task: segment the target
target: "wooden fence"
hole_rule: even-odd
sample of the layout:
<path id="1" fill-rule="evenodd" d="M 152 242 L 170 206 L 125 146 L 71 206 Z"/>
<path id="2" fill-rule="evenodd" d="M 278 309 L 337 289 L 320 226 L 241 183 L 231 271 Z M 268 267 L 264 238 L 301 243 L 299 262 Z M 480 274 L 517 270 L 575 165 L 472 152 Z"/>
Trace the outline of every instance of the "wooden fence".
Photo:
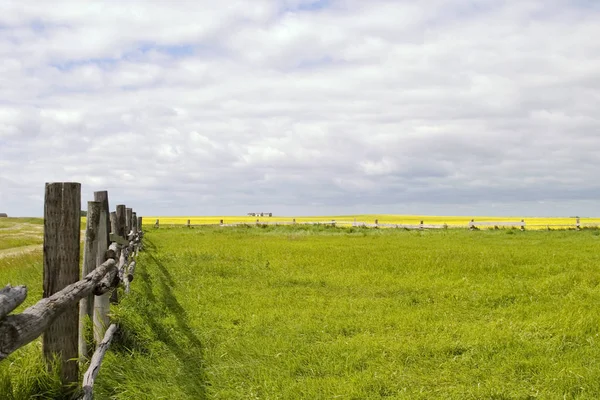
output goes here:
<path id="1" fill-rule="evenodd" d="M 9 314 L 24 301 L 27 295 L 27 287 L 6 285 L 0 292 L 0 360 L 43 334 L 42 352 L 50 368 L 57 357 L 61 364 L 60 377 L 66 391 L 72 391 L 79 378 L 79 367 L 88 360 L 92 349 L 88 348 L 88 342 L 86 324 L 93 320 L 93 334 L 96 349 L 84 378 L 81 392 L 84 399 L 91 399 L 93 385 L 103 357 L 117 329 L 116 325 L 110 325 L 109 314 L 110 302 L 118 302 L 116 287 L 123 285 L 127 294 L 133 277 L 136 258 L 142 244 L 142 218 L 124 205 L 118 205 L 115 212 L 109 212 L 108 192 L 104 191 L 94 192 L 94 201 L 88 202 L 87 219 L 84 241 L 83 261 L 80 274 L 80 233 L 81 184 L 77 183 L 47 183 L 45 187 L 43 265 L 43 299 L 19 314 Z"/>
<path id="2" fill-rule="evenodd" d="M 307 221 L 297 222 L 295 218 L 290 221 L 261 221 L 258 219 L 254 222 L 226 222 L 222 218 L 218 224 L 192 224 L 189 218 L 186 224 L 169 224 L 166 226 L 185 226 L 189 228 L 193 227 L 212 226 L 228 227 L 245 226 L 262 226 L 271 225 L 275 226 L 286 225 L 323 225 L 337 227 L 395 228 L 412 230 L 460 228 L 473 230 L 485 227 L 492 229 L 509 228 L 518 228 L 525 231 L 527 227 L 537 229 L 541 228 L 552 229 L 573 229 L 580 230 L 583 228 L 598 228 L 600 225 L 596 223 L 588 224 L 581 223 L 579 218 L 575 218 L 572 224 L 526 224 L 525 220 L 515 221 L 475 221 L 473 218 L 467 225 L 451 224 L 432 224 L 426 223 L 422 220 L 417 224 L 380 223 L 376 218 L 373 223 L 361 221 L 343 221 L 338 220 L 324 221 Z M 153 225 L 155 229 L 161 228 L 160 221 L 158 218 Z"/>

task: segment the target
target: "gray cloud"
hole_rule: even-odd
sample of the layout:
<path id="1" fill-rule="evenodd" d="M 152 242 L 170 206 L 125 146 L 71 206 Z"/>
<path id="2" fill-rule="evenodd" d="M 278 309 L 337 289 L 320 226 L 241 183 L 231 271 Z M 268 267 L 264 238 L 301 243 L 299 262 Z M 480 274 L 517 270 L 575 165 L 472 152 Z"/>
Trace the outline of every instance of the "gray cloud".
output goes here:
<path id="1" fill-rule="evenodd" d="M 110 189 L 112 205 L 126 201 L 145 214 L 235 214 L 263 206 L 280 214 L 369 213 L 595 215 L 600 186 L 594 178 L 598 168 L 600 80 L 599 8 L 588 2 L 555 1 L 431 1 L 424 4 L 405 1 L 260 1 L 249 7 L 243 2 L 223 6 L 204 1 L 173 8 L 166 3 L 109 3 L 101 6 L 70 2 L 48 5 L 28 1 L 0 4 L 0 208 L 13 215 L 41 215 L 44 181 L 82 181 L 85 200 L 95 190 Z"/>

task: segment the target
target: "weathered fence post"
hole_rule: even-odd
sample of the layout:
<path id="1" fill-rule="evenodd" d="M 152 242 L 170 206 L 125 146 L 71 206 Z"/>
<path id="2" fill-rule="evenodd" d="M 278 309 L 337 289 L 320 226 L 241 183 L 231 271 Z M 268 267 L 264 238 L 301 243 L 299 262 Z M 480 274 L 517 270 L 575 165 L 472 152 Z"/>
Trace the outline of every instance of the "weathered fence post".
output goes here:
<path id="1" fill-rule="evenodd" d="M 577 231 L 581 230 L 580 218 L 578 216 L 576 219 L 576 230 L 579 230 Z"/>
<path id="2" fill-rule="evenodd" d="M 123 237 L 124 239 L 126 236 L 125 232 L 126 226 L 126 217 L 127 219 L 126 210 L 126 206 L 124 205 L 117 205 L 116 207 L 117 223 L 117 231 L 113 233 L 115 233 L 119 236 Z"/>
<path id="3" fill-rule="evenodd" d="M 98 227 L 98 235 L 96 262 L 98 266 L 106 260 L 105 256 L 109 246 L 109 238 L 110 228 L 113 224 L 116 232 L 116 212 L 109 212 L 108 196 L 108 192 L 104 191 L 94 193 L 94 199 L 102 204 L 100 212 L 100 223 Z M 110 306 L 110 292 L 100 296 L 94 296 L 94 308 L 93 319 L 94 341 L 98 344 L 102 341 L 105 331 L 108 327 L 109 321 L 108 315 Z"/>
<path id="4" fill-rule="evenodd" d="M 117 221 L 116 232 L 117 235 L 123 238 L 126 238 L 128 232 L 126 232 L 127 226 L 127 219 L 128 213 L 126 205 L 117 205 L 116 208 Z M 114 304 L 118 304 L 118 292 L 116 287 L 111 293 L 110 302 Z M 119 268 L 118 274 L 119 278 L 123 280 L 123 271 Z M 125 251 L 125 249 L 121 249 L 121 252 Z"/>
<path id="5" fill-rule="evenodd" d="M 116 212 L 110 212 L 110 233 L 117 234 L 118 228 L 118 223 L 117 216 Z"/>
<path id="6" fill-rule="evenodd" d="M 132 225 L 133 209 L 131 208 L 126 208 L 125 227 L 124 237 L 127 238 L 132 229 Z"/>
<path id="7" fill-rule="evenodd" d="M 137 213 L 133 211 L 132 215 L 131 230 L 134 236 L 135 235 L 138 233 L 138 224 Z"/>
<path id="8" fill-rule="evenodd" d="M 45 183 L 43 264 L 44 268 L 43 287 L 43 297 L 46 298 L 59 291 L 68 285 L 79 281 L 81 183 Z M 43 355 L 50 365 L 56 356 L 61 361 L 60 377 L 64 385 L 78 381 L 78 308 L 76 302 L 50 323 L 43 336 Z"/>
<path id="9" fill-rule="evenodd" d="M 189 218 L 187 221 L 187 227 L 190 228 L 191 222 L 191 221 Z"/>
<path id="10" fill-rule="evenodd" d="M 97 245 L 98 239 L 97 235 L 100 222 L 100 214 L 102 203 L 98 202 L 89 201 L 87 208 L 87 217 L 82 268 L 81 275 L 81 280 L 96 268 L 97 256 Z M 80 300 L 79 309 L 79 359 L 82 364 L 89 355 L 87 348 L 87 343 L 85 335 L 86 327 L 86 322 L 92 314 L 93 304 L 93 295 L 90 295 Z"/>
<path id="11" fill-rule="evenodd" d="M 375 219 L 375 226 L 377 229 L 378 225 L 378 219 Z"/>
<path id="12" fill-rule="evenodd" d="M 525 222 L 523 218 L 521 221 L 522 225 L 521 226 L 521 231 L 525 231 Z"/>
<path id="13" fill-rule="evenodd" d="M 159 219 L 157 219 L 155 223 L 154 228 L 158 229 L 159 227 Z"/>
<path id="14" fill-rule="evenodd" d="M 137 217 L 138 232 L 142 232 L 142 227 L 143 217 L 139 216 L 141 217 Z"/>

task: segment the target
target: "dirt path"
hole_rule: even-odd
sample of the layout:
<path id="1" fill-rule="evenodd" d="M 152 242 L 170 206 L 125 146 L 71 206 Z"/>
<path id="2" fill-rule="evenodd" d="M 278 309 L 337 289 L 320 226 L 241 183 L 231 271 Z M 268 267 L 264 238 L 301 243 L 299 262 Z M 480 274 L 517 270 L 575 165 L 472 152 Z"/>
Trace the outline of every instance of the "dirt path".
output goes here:
<path id="1" fill-rule="evenodd" d="M 42 246 L 41 244 L 37 244 L 35 245 L 23 246 L 0 250 L 0 259 L 2 258 L 14 256 L 18 255 L 32 252 L 38 250 L 42 250 Z"/>

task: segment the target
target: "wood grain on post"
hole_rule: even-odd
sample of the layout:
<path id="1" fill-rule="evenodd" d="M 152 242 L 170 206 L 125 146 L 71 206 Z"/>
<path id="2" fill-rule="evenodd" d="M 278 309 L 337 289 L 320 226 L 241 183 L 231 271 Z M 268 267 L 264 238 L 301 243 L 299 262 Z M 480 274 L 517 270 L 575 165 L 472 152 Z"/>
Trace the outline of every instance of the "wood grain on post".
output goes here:
<path id="1" fill-rule="evenodd" d="M 109 208 L 107 192 L 95 192 L 95 200 L 101 200 L 106 199 L 102 203 L 100 222 L 98 229 L 98 236 L 96 260 L 96 264 L 100 265 L 109 257 L 117 257 L 115 250 L 117 249 L 116 244 L 113 248 L 112 253 L 108 252 L 109 246 L 109 238 L 111 227 L 114 222 L 114 228 L 116 231 L 116 212 L 110 213 Z M 110 293 L 99 296 L 94 296 L 94 309 L 92 318 L 93 322 L 94 339 L 97 344 L 101 341 L 109 321 L 108 315 L 110 304 Z"/>
<path id="2" fill-rule="evenodd" d="M 125 232 L 126 226 L 126 206 L 124 205 L 117 205 L 116 209 L 117 221 L 117 230 L 115 233 L 120 236 L 125 238 L 126 236 Z"/>
<path id="3" fill-rule="evenodd" d="M 109 233 L 118 234 L 118 223 L 117 216 L 116 212 L 110 212 L 110 229 Z"/>
<path id="4" fill-rule="evenodd" d="M 79 280 L 80 240 L 81 183 L 45 183 L 43 264 L 44 270 L 43 297 L 47 298 Z M 46 329 L 43 336 L 43 354 L 50 366 L 56 356 L 61 362 L 60 376 L 63 384 L 77 382 L 79 373 L 77 360 L 78 354 L 78 311 L 77 302 L 67 305 L 64 311 Z"/>
<path id="5" fill-rule="evenodd" d="M 108 246 L 109 241 L 110 227 L 111 225 L 109 204 L 108 197 L 108 191 L 95 191 L 94 194 L 94 201 L 102 203 L 101 209 L 102 217 L 101 221 L 106 221 L 103 224 L 101 223 L 100 228 L 105 228 L 105 233 L 107 245 Z M 99 258 L 103 258 L 103 253 L 107 249 L 100 249 L 101 253 Z"/>
<path id="6" fill-rule="evenodd" d="M 138 213 L 134 212 L 132 214 L 132 221 L 131 230 L 133 234 L 133 235 L 137 235 L 138 231 L 138 223 L 137 214 Z"/>
<path id="7" fill-rule="evenodd" d="M 117 219 L 117 235 L 123 238 L 127 238 L 127 231 L 126 233 L 127 225 L 127 207 L 124 205 L 117 205 L 116 209 Z M 111 294 L 110 301 L 113 305 L 118 303 L 118 292 L 116 287 Z M 119 278 L 123 279 L 122 278 L 123 273 L 122 271 L 123 265 L 120 265 L 118 269 Z M 121 249 L 121 256 L 124 256 L 125 248 Z"/>
<path id="8" fill-rule="evenodd" d="M 129 233 L 130 233 L 132 229 L 132 225 L 133 209 L 131 208 L 126 208 L 126 209 L 125 232 L 124 237 L 129 237 Z"/>
<path id="9" fill-rule="evenodd" d="M 87 207 L 87 218 L 84 245 L 83 261 L 81 274 L 82 279 L 95 269 L 97 264 L 98 236 L 98 230 L 100 222 L 102 203 L 90 201 Z M 89 356 L 87 349 L 87 341 L 85 335 L 87 321 L 92 314 L 93 306 L 93 295 L 88 295 L 87 297 L 80 300 L 79 309 L 79 357 L 81 363 Z"/>

